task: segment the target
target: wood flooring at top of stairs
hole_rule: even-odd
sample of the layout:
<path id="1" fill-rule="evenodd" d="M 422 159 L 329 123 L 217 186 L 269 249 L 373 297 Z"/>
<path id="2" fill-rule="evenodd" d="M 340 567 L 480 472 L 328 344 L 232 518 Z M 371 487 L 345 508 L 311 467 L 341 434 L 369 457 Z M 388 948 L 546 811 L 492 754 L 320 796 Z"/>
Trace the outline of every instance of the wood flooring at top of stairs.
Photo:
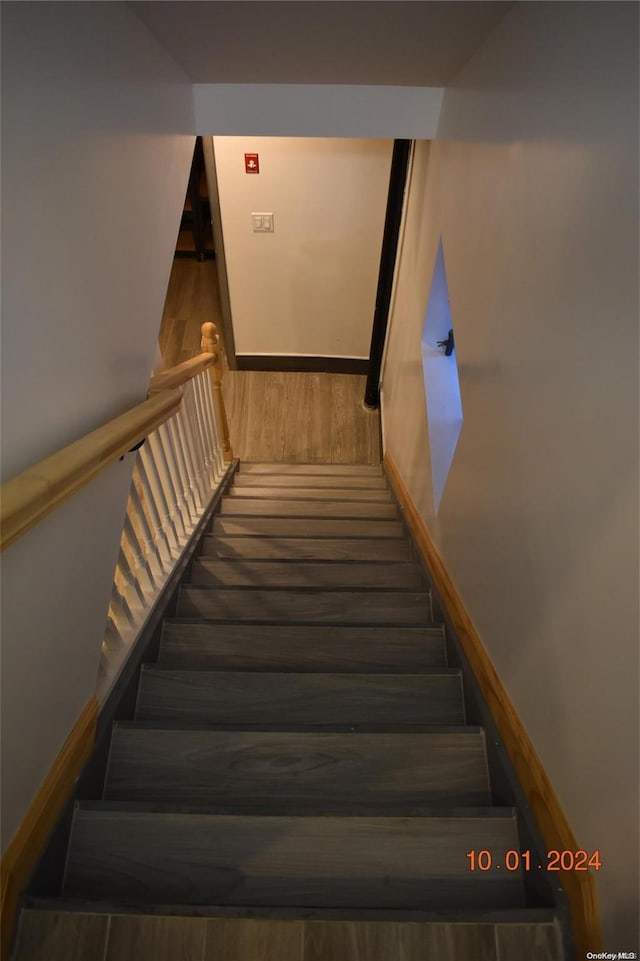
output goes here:
<path id="1" fill-rule="evenodd" d="M 229 415 L 229 424 L 235 452 L 242 460 L 269 461 L 292 464 L 381 464 L 381 436 L 379 411 L 367 410 L 363 404 L 366 376 L 345 374 L 242 371 L 230 371 L 223 379 L 223 390 Z"/>

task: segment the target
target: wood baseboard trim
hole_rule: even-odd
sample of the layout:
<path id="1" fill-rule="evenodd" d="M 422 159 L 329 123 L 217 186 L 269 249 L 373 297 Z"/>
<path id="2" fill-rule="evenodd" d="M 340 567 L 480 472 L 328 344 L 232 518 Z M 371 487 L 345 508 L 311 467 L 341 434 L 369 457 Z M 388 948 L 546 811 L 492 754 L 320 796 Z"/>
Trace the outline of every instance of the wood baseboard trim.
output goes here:
<path id="1" fill-rule="evenodd" d="M 96 697 L 92 696 L 78 718 L 2 858 L 0 866 L 1 880 L 1 904 L 0 908 L 1 942 L 1 955 L 3 959 L 8 958 L 20 899 L 32 871 L 56 822 L 93 747 L 96 731 L 99 707 Z"/>
<path id="2" fill-rule="evenodd" d="M 324 357 L 297 355 L 248 355 L 236 354 L 237 370 L 300 372 L 326 372 L 330 373 L 366 375 L 369 367 L 369 359 L 340 357 Z"/>
<path id="3" fill-rule="evenodd" d="M 445 608 L 491 713 L 548 851 L 580 850 L 580 848 L 557 797 L 518 715 L 465 608 L 463 601 L 408 491 L 392 457 L 386 452 L 383 461 L 387 476 L 403 511 L 409 529 L 433 579 L 434 585 Z M 595 883 L 592 872 L 561 872 L 557 876 L 565 890 L 571 911 L 574 934 L 579 957 L 604 950 Z"/>

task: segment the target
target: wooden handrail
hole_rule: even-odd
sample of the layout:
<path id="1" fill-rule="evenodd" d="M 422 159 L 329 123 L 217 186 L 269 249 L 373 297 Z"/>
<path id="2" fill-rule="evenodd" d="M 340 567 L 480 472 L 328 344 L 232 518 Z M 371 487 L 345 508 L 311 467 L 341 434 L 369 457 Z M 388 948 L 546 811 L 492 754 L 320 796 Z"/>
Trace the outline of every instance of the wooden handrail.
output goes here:
<path id="1" fill-rule="evenodd" d="M 233 459 L 220 384 L 222 375 L 216 326 L 208 322 L 202 325 L 201 353 L 194 358 L 152 376 L 149 385 L 150 398 L 2 484 L 0 491 L 0 552 L 6 548 L 87 483 L 107 465 L 128 451 L 175 413 L 181 405 L 182 394 L 179 388 L 206 369 L 211 369 L 214 403 L 220 426 L 223 455 L 226 463 Z"/>
<path id="2" fill-rule="evenodd" d="M 106 466 L 128 451 L 178 410 L 182 399 L 181 391 L 175 389 L 159 392 L 130 410 L 10 479 L 2 485 L 0 511 L 0 551 L 6 548 L 58 506 L 84 486 Z"/>
<path id="3" fill-rule="evenodd" d="M 170 369 L 156 373 L 152 377 L 149 384 L 150 392 L 179 387 L 193 378 L 207 368 L 213 366 L 217 359 L 217 351 L 206 351 Z"/>

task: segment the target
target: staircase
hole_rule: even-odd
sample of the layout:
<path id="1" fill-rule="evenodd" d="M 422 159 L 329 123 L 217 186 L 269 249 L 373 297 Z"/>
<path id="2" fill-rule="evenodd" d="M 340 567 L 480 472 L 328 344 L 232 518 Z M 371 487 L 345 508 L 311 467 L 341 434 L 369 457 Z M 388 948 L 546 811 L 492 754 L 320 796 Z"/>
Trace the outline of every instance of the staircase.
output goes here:
<path id="1" fill-rule="evenodd" d="M 165 619 L 157 663 L 142 666 L 133 720 L 114 724 L 103 797 L 76 805 L 60 899 L 32 899 L 23 912 L 15 961 L 288 961 L 562 961 L 560 930 L 551 909 L 529 906 L 523 860 L 512 855 L 513 870 L 506 870 L 505 853 L 521 851 L 515 810 L 493 804 L 484 729 L 466 723 L 461 671 L 447 666 L 445 638 L 425 576 L 380 467 L 248 464 L 241 467 L 180 590 L 176 617 Z M 495 869 L 479 869 L 480 851 L 491 852 Z"/>

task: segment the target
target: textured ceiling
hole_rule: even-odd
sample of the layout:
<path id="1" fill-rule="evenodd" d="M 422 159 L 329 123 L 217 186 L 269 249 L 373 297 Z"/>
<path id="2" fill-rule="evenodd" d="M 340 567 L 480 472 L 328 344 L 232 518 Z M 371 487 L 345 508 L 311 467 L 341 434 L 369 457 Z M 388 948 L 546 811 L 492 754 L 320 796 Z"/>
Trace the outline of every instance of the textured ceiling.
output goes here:
<path id="1" fill-rule="evenodd" d="M 293 83 L 446 86 L 512 4 L 507 2 L 406 2 L 402 0 L 287 0 L 228 0 L 224 2 L 155 1 L 128 4 L 195 83 Z"/>

